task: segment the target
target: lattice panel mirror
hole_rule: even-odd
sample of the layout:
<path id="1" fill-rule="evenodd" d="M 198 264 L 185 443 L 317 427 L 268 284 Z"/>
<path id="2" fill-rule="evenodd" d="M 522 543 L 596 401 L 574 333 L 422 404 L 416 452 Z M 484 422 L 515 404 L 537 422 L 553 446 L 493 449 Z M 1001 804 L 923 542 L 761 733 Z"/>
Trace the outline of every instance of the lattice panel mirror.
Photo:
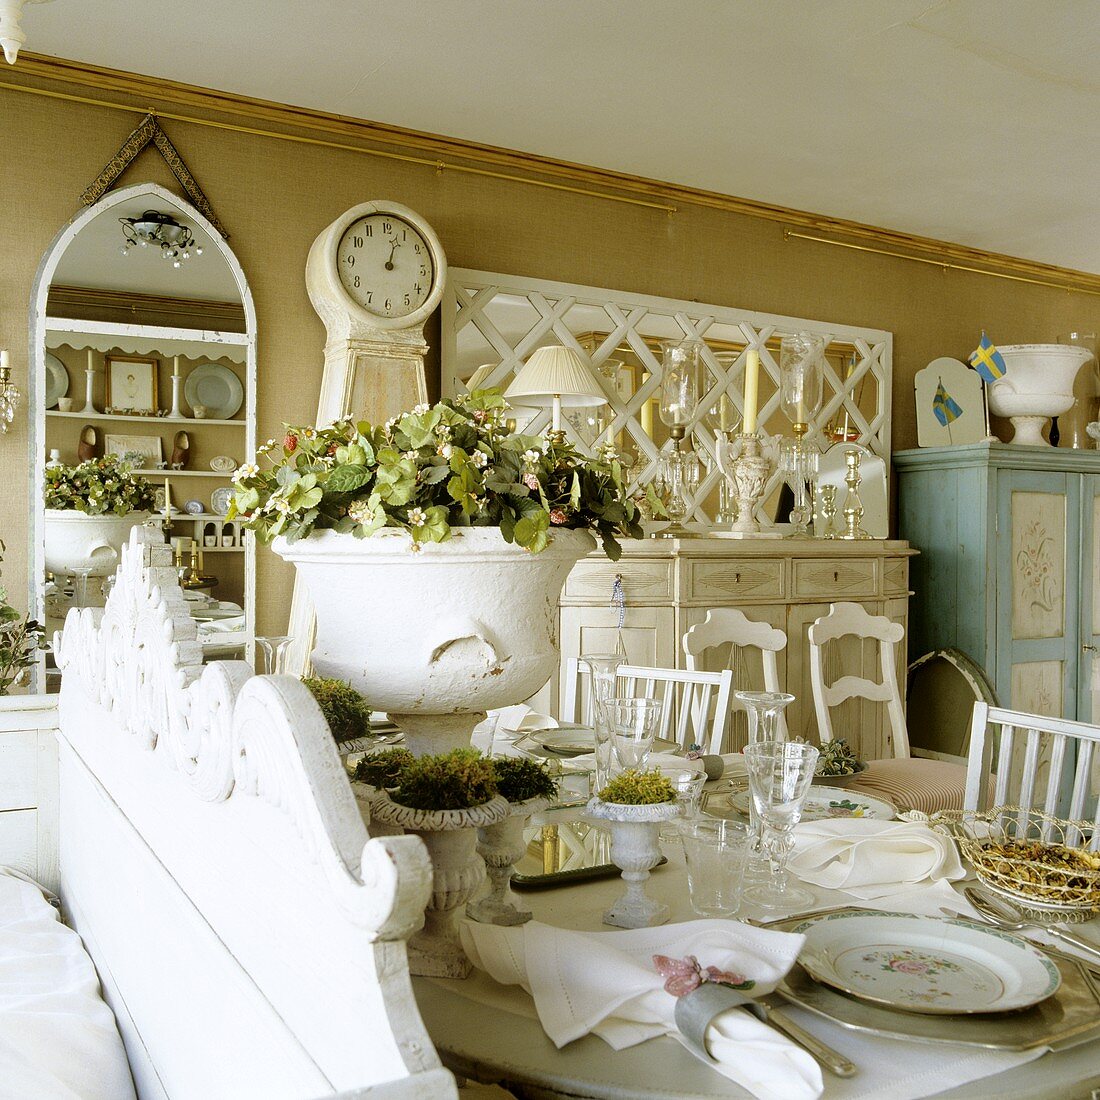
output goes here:
<path id="1" fill-rule="evenodd" d="M 629 467 L 632 488 L 642 486 L 656 477 L 661 450 L 669 445 L 669 433 L 657 414 L 661 377 L 661 341 L 695 339 L 702 343 L 701 401 L 688 433 L 703 470 L 688 502 L 691 520 L 711 525 L 718 509 L 718 489 L 722 476 L 716 461 L 716 431 L 740 426 L 745 352 L 754 348 L 761 354 L 759 427 L 768 434 L 790 434 L 791 426 L 779 407 L 779 342 L 784 335 L 801 331 L 823 337 L 825 343 L 824 398 L 820 411 L 811 419 L 809 437 L 823 450 L 839 440 L 859 442 L 889 462 L 890 446 L 892 336 L 888 332 L 582 286 L 451 268 L 442 308 L 442 369 L 444 394 L 453 395 L 473 387 L 506 386 L 537 347 L 561 343 L 587 358 L 609 401 L 602 408 L 566 410 L 564 427 L 580 448 L 588 453 L 611 435 Z M 774 519 L 784 475 L 773 472 L 761 510 L 761 518 Z M 549 412 L 517 408 L 517 417 L 533 432 L 541 431 L 549 421 Z"/>

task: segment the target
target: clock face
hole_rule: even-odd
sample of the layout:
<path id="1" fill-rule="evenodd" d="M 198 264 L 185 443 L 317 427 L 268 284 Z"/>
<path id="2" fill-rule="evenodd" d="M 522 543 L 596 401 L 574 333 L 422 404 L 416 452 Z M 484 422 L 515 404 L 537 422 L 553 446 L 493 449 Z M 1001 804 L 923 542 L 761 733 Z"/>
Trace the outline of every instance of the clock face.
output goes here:
<path id="1" fill-rule="evenodd" d="M 355 220 L 345 231 L 337 247 L 337 267 L 341 284 L 352 299 L 367 311 L 381 317 L 401 317 L 411 314 L 424 304 L 432 291 L 435 267 L 430 247 L 418 230 L 406 220 L 388 213 L 373 213 Z"/>

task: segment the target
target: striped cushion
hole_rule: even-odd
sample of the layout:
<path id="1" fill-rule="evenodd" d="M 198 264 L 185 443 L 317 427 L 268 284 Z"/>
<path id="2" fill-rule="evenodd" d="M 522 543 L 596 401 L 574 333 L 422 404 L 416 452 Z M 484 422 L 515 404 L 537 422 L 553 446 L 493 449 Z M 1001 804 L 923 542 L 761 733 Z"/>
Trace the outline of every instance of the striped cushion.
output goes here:
<path id="1" fill-rule="evenodd" d="M 870 761 L 866 771 L 846 786 L 850 789 L 885 797 L 901 810 L 914 809 L 929 813 L 946 809 L 961 810 L 963 806 L 966 775 L 966 765 L 935 760 L 908 758 Z"/>

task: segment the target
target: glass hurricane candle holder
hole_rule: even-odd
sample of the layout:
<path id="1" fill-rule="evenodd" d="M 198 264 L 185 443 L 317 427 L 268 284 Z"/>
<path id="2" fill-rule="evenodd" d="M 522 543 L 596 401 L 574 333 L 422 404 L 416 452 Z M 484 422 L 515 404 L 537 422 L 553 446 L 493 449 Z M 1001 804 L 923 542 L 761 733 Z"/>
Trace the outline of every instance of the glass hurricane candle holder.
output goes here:
<path id="1" fill-rule="evenodd" d="M 698 482 L 698 459 L 690 448 L 684 449 L 683 443 L 698 406 L 700 361 L 700 347 L 697 341 L 674 342 L 665 340 L 662 344 L 662 379 L 659 408 L 660 420 L 668 427 L 673 449 L 661 457 L 662 469 L 659 479 L 663 488 L 663 502 L 671 523 L 657 536 L 665 538 L 685 538 L 693 534 L 682 525 L 690 510 L 684 491 L 690 491 L 692 477 Z"/>

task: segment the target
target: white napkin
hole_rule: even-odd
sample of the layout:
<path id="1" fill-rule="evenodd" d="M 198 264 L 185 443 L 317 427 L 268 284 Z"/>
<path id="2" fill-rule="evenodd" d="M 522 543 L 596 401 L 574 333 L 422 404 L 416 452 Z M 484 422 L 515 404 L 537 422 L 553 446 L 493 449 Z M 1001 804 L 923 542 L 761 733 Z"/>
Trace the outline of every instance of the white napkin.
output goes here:
<path id="1" fill-rule="evenodd" d="M 673 1035 L 698 1056 L 698 1051 L 684 1040 L 673 1022 L 677 999 L 663 989 L 664 982 L 652 960 L 656 953 L 678 959 L 694 956 L 703 967 L 714 966 L 755 980 L 752 996 L 769 994 L 794 962 L 805 938 L 725 920 L 698 920 L 630 931 L 589 933 L 565 930 L 536 922 L 513 928 L 464 921 L 461 926 L 462 943 L 473 964 L 504 985 L 520 985 L 532 995 L 542 1028 L 558 1048 L 591 1032 L 618 1050 L 661 1035 Z M 763 1100 L 816 1100 L 824 1090 L 819 1066 L 809 1054 L 740 1008 L 721 1013 L 707 1030 L 706 1039 L 715 1069 Z"/>
<path id="2" fill-rule="evenodd" d="M 852 819 L 835 819 L 799 824 L 794 831 L 794 847 L 789 863 L 790 870 L 803 881 L 831 889 L 841 889 L 864 901 L 897 894 L 900 888 L 929 880 L 956 880 L 965 876 L 954 842 L 923 823 Z"/>

